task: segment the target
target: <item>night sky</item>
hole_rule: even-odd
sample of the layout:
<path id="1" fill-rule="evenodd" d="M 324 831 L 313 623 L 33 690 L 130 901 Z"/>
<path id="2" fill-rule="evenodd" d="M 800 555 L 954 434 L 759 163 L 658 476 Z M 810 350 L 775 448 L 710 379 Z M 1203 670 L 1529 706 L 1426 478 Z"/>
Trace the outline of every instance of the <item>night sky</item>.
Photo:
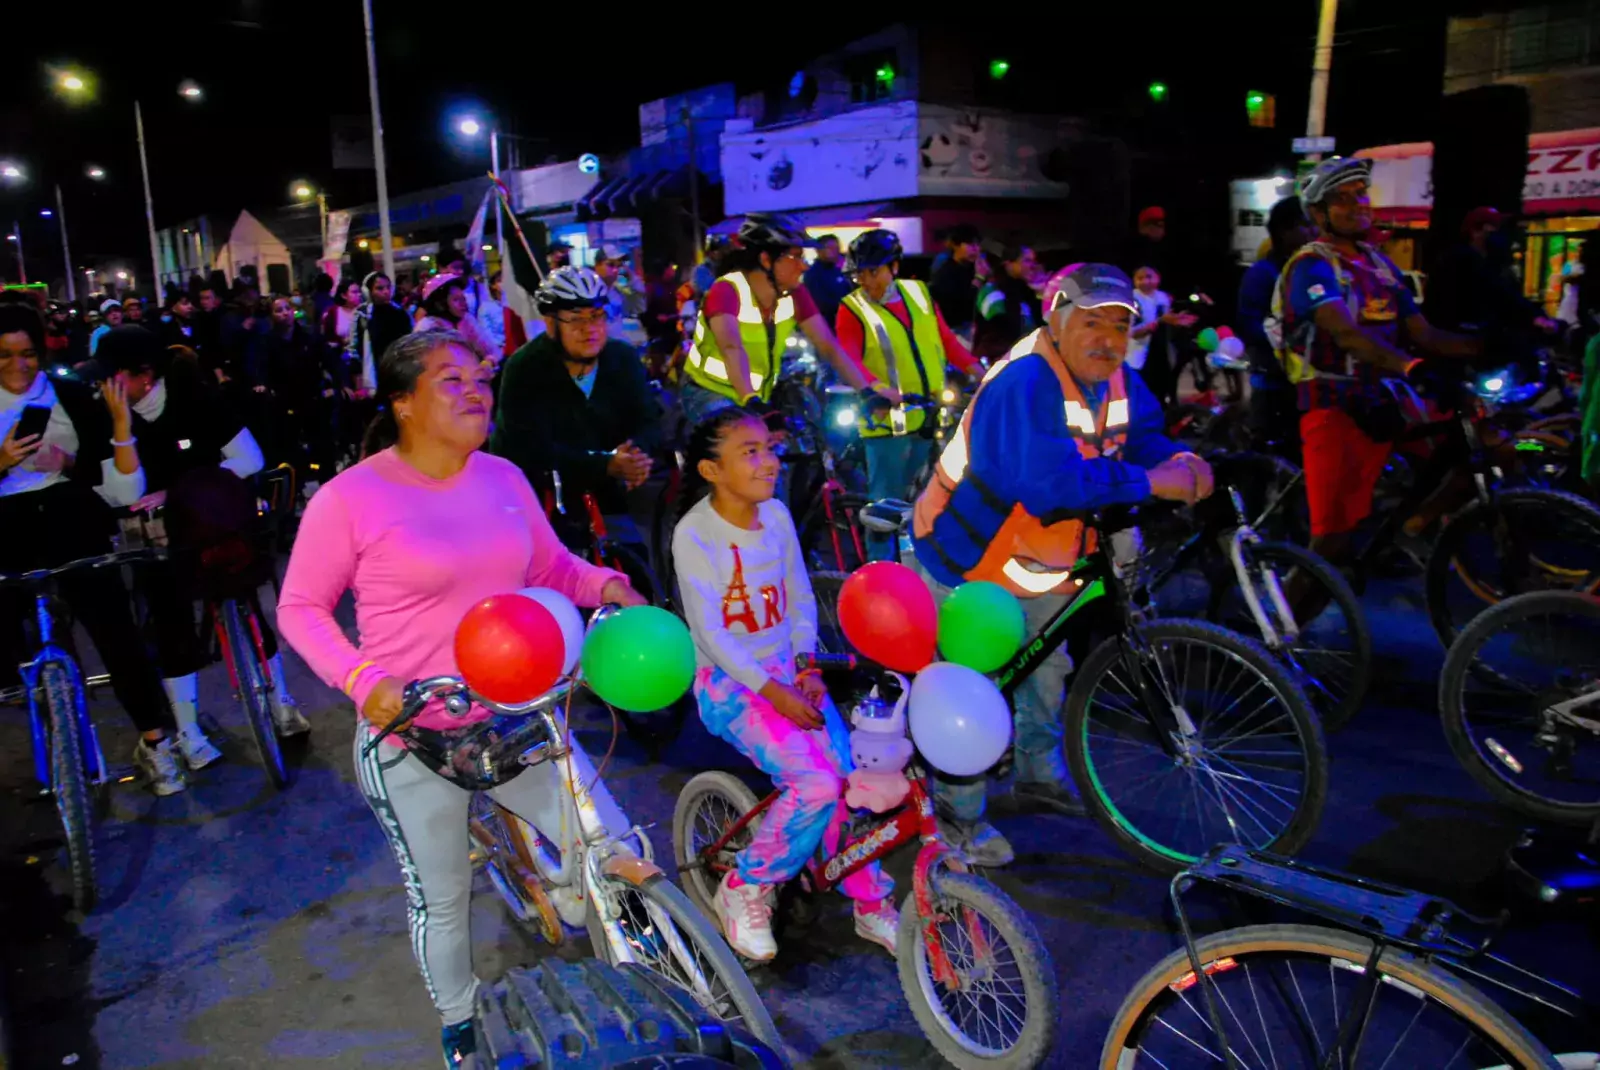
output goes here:
<path id="1" fill-rule="evenodd" d="M 37 211 L 51 201 L 50 183 L 63 184 L 76 260 L 147 256 L 132 112 L 135 97 L 144 105 L 158 228 L 203 212 L 287 205 L 291 182 L 304 178 L 327 190 L 333 208 L 373 199 L 373 172 L 330 169 L 330 116 L 367 114 L 363 29 L 359 0 L 217 0 L 211 4 L 33 4 L 26 13 L 8 13 L 0 33 L 0 158 L 22 165 L 31 181 L 21 189 L 0 187 L 3 219 L 21 218 L 35 270 L 59 270 L 59 240 Z M 735 14 L 737 6 L 691 16 L 693 5 L 658 6 L 648 21 L 625 6 L 537 4 L 425 4 L 375 0 L 391 194 L 486 171 L 487 146 L 462 145 L 449 120 L 468 110 L 546 142 L 527 148 L 528 162 L 621 150 L 637 142 L 637 105 L 697 85 L 733 80 L 742 92 L 782 86 L 807 58 L 878 29 L 889 20 L 841 24 L 855 6 L 806 4 L 753 21 Z M 958 27 L 1013 64 L 1007 79 L 1032 111 L 1090 116 L 1109 134 L 1125 126 L 1184 145 L 1184 151 L 1237 154 L 1244 174 L 1288 155 L 1288 140 L 1303 128 L 1316 16 L 1316 0 L 1246 1 L 1217 5 L 1028 5 L 990 11 L 987 24 Z M 1443 8 L 1382 0 L 1345 0 L 1341 8 L 1328 123 L 1343 148 L 1430 137 L 1442 70 Z M 1265 133 L 1244 130 L 1243 99 L 1246 88 L 1277 94 L 1278 128 Z M 94 100 L 66 103 L 53 89 L 53 71 L 68 66 L 94 73 Z M 1165 115 L 1150 113 L 1143 89 L 1154 78 L 1171 87 Z M 188 77 L 205 88 L 198 104 L 179 98 L 177 86 Z M 102 184 L 83 177 L 92 162 L 108 172 Z"/>

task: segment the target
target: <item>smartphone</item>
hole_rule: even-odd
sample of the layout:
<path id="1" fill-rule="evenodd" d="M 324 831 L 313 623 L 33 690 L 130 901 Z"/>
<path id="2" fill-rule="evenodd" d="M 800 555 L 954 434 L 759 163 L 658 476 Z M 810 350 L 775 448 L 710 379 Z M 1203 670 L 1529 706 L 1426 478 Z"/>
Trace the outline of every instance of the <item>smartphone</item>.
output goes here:
<path id="1" fill-rule="evenodd" d="M 52 412 L 51 406 L 37 405 L 27 405 L 18 421 L 14 439 L 19 440 L 32 436 L 44 434 Z"/>

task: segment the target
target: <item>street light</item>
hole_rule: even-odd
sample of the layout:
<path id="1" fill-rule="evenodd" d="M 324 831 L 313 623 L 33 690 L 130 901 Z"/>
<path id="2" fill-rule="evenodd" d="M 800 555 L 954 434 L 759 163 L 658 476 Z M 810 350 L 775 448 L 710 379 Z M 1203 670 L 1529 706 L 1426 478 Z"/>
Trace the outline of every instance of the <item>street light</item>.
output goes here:
<path id="1" fill-rule="evenodd" d="M 86 88 L 86 84 L 84 80 L 81 76 L 71 73 L 67 73 L 62 75 L 59 81 L 60 86 L 64 89 L 71 92 L 81 92 Z"/>
<path id="2" fill-rule="evenodd" d="M 178 91 L 180 95 L 188 99 L 197 101 L 203 96 L 203 92 L 200 86 L 191 79 L 186 79 L 178 86 Z"/>
<path id="3" fill-rule="evenodd" d="M 124 281 L 128 278 L 128 273 L 124 270 L 118 270 L 116 273 L 117 280 Z"/>
<path id="4" fill-rule="evenodd" d="M 95 180 L 105 179 L 106 173 L 102 168 L 91 164 L 86 171 L 88 177 Z"/>
<path id="5" fill-rule="evenodd" d="M 315 198 L 319 212 L 319 234 L 321 242 L 320 260 L 327 257 L 327 220 L 328 216 L 326 195 L 322 191 L 315 189 L 307 182 L 302 180 L 293 184 L 291 188 L 292 195 L 303 202 Z"/>
<path id="6" fill-rule="evenodd" d="M 471 117 L 467 117 L 460 120 L 457 125 L 457 129 L 464 135 L 468 137 L 476 137 L 482 132 L 482 127 L 477 119 Z"/>
<path id="7" fill-rule="evenodd" d="M 19 180 L 24 177 L 23 172 L 17 165 L 7 162 L 0 165 L 0 177 L 10 180 Z"/>

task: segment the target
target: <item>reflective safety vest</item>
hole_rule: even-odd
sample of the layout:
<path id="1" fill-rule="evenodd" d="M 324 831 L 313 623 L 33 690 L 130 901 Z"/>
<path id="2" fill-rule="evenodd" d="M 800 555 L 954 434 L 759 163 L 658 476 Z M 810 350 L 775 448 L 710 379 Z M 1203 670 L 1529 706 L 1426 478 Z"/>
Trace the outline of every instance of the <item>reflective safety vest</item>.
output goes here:
<path id="1" fill-rule="evenodd" d="M 770 324 L 763 316 L 744 273 L 734 272 L 722 277 L 736 288 L 739 298 L 738 322 L 742 345 L 749 362 L 750 384 L 764 402 L 770 399 L 787 343 L 796 326 L 794 300 L 788 295 L 779 297 Z M 697 318 L 694 336 L 687 357 L 686 367 L 690 379 L 703 388 L 737 401 L 741 401 L 729 380 L 727 364 L 718 346 L 703 307 Z"/>
<path id="2" fill-rule="evenodd" d="M 896 280 L 912 325 L 909 332 L 894 313 L 871 300 L 859 287 L 842 301 L 863 323 L 863 363 L 869 372 L 904 394 L 914 394 L 937 401 L 944 387 L 946 358 L 936 310 L 926 285 L 916 280 Z M 893 406 L 887 426 L 862 427 L 862 437 L 904 435 L 919 430 L 927 419 L 924 410 Z"/>
<path id="3" fill-rule="evenodd" d="M 1043 353 L 1041 330 L 1021 339 L 1004 359 L 990 369 L 956 431 L 940 455 L 933 478 L 915 503 L 913 530 L 919 540 L 930 538 L 936 522 L 945 512 L 970 535 L 978 526 L 950 504 L 961 484 L 969 482 L 994 513 L 1008 511 L 977 561 L 944 560 L 946 566 L 967 580 L 985 580 L 1002 585 L 1019 597 L 1028 598 L 1057 592 L 1069 580 L 1071 567 L 1085 554 L 1094 550 L 1094 532 L 1086 532 L 1081 519 L 1067 518 L 1047 524 L 1027 513 L 1021 504 L 1001 502 L 969 472 L 969 438 L 971 421 L 988 385 L 1021 359 L 1045 359 L 1058 378 L 1064 399 L 1065 421 L 1082 458 L 1115 457 L 1125 441 L 1130 418 L 1124 369 L 1119 367 L 1110 380 L 1098 413 L 1090 410 L 1078 385 L 1059 359 Z"/>

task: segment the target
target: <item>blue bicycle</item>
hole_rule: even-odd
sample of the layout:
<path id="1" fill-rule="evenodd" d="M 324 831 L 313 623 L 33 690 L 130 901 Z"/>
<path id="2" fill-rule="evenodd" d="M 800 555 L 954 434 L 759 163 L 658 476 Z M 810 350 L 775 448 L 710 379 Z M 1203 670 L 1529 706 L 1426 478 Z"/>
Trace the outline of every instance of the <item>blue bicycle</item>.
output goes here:
<path id="1" fill-rule="evenodd" d="M 96 802 L 108 788 L 111 778 L 88 708 L 84 674 L 72 653 L 56 637 L 57 628 L 49 586 L 53 578 L 81 569 L 115 568 L 127 563 L 157 559 L 159 552 L 146 549 L 83 558 L 52 568 L 0 577 L 0 586 L 20 587 L 32 595 L 38 646 L 36 656 L 19 667 L 30 724 L 35 777 L 54 797 L 63 827 L 71 877 L 74 906 L 82 913 L 92 909 L 96 901 L 95 852 Z"/>

